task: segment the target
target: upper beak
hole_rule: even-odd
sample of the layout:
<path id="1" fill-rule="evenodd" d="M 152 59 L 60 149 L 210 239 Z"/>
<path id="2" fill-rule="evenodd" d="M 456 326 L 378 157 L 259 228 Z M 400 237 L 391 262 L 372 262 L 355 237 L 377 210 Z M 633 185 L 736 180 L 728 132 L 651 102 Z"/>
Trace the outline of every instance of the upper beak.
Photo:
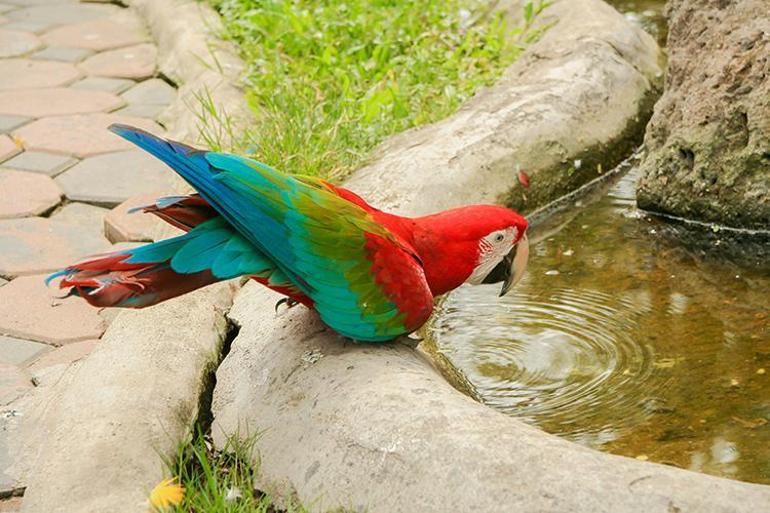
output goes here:
<path id="1" fill-rule="evenodd" d="M 527 265 L 529 253 L 529 244 L 526 232 L 520 240 L 504 258 L 502 263 L 504 267 L 504 282 L 499 296 L 502 297 L 514 286 L 520 281 L 524 274 Z"/>

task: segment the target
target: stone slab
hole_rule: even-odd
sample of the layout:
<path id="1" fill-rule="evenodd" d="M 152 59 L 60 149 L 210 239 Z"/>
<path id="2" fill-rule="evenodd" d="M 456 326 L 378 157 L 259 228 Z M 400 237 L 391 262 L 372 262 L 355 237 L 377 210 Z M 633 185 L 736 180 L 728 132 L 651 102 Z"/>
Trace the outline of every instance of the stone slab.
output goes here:
<path id="1" fill-rule="evenodd" d="M 139 83 L 121 95 L 127 104 L 138 104 L 167 105 L 172 102 L 176 94 L 176 89 L 161 79 L 150 79 Z"/>
<path id="2" fill-rule="evenodd" d="M 69 84 L 80 77 L 81 73 L 74 65 L 60 62 L 28 59 L 8 59 L 0 61 L 0 90 L 15 89 L 26 89 L 44 87 L 57 87 Z"/>
<path id="3" fill-rule="evenodd" d="M 116 111 L 116 114 L 130 116 L 141 117 L 151 119 L 157 119 L 166 108 L 164 105 L 144 104 L 131 104 Z"/>
<path id="4" fill-rule="evenodd" d="M 17 128 L 18 128 L 31 121 L 33 119 L 31 118 L 20 116 L 14 116 L 0 115 L 0 134 L 5 134 L 10 132 Z"/>
<path id="5" fill-rule="evenodd" d="M 7 170 L 0 170 L 0 219 L 17 218 L 41 215 L 52 210 L 60 203 L 62 192 L 58 185 L 49 177 L 41 174 L 23 171 Z"/>
<path id="6" fill-rule="evenodd" d="M 21 152 L 21 149 L 12 138 L 5 134 L 0 135 L 0 162 L 3 162 L 7 160 Z"/>
<path id="7" fill-rule="evenodd" d="M 4 24 L 2 28 L 5 30 L 9 30 L 33 33 L 33 34 L 40 35 L 55 24 L 48 22 L 20 21 L 11 21 Z"/>
<path id="8" fill-rule="evenodd" d="M 14 365 L 19 366 L 30 362 L 51 349 L 50 345 L 3 335 L 0 335 L 0 364 Z"/>
<path id="9" fill-rule="evenodd" d="M 134 79 L 139 80 L 151 77 L 155 72 L 157 51 L 155 46 L 151 44 L 141 44 L 124 48 L 104 52 L 91 56 L 80 64 L 81 68 L 90 75 Z"/>
<path id="10" fill-rule="evenodd" d="M 69 156 L 43 152 L 33 151 L 25 151 L 1 164 L 3 168 L 40 173 L 53 177 L 75 164 L 77 160 Z"/>
<path id="11" fill-rule="evenodd" d="M 57 298 L 57 289 L 46 287 L 44 281 L 46 275 L 34 275 L 16 278 L 0 289 L 0 332 L 16 337 L 33 340 L 59 346 L 67 343 L 99 338 L 105 329 L 104 322 L 98 314 L 98 309 L 91 306 L 80 298 L 70 297 L 65 299 Z"/>
<path id="12" fill-rule="evenodd" d="M 78 23 L 107 17 L 118 12 L 120 8 L 110 5 L 86 5 L 75 3 L 61 2 L 56 5 L 55 8 L 48 5 L 37 5 L 26 7 L 8 12 L 5 16 L 12 20 L 40 23 L 46 23 L 51 26 Z"/>
<path id="13" fill-rule="evenodd" d="M 174 182 L 173 171 L 164 164 L 142 150 L 132 150 L 95 156 L 85 159 L 62 174 L 56 179 L 69 199 L 104 205 L 116 206 L 133 196 L 155 193 L 157 191 L 173 192 Z"/>
<path id="14" fill-rule="evenodd" d="M 89 115 L 59 116 L 41 119 L 33 122 L 15 131 L 14 135 L 19 138 L 26 149 L 66 154 L 82 158 L 98 154 L 130 149 L 134 146 L 108 131 L 107 127 L 114 123 L 122 123 L 138 127 L 159 135 L 163 131 L 158 125 L 150 120 L 143 118 L 120 116 L 112 114 L 91 114 Z"/>
<path id="15" fill-rule="evenodd" d="M 0 275 L 9 276 L 28 275 L 55 271 L 91 255 L 106 252 L 111 246 L 102 233 L 102 219 L 107 211 L 93 206 L 74 203 L 66 205 L 49 218 L 34 217 L 19 219 L 0 220 Z"/>
<path id="16" fill-rule="evenodd" d="M 34 34 L 27 32 L 5 30 L 0 28 L 0 58 L 4 58 L 21 56 L 32 52 L 42 47 L 42 42 Z"/>
<path id="17" fill-rule="evenodd" d="M 148 37 L 137 27 L 132 27 L 107 19 L 101 19 L 63 26 L 49 32 L 42 37 L 43 42 L 48 45 L 90 49 L 96 51 L 103 51 L 143 43 Z"/>
<path id="18" fill-rule="evenodd" d="M 0 407 L 6 406 L 18 398 L 26 392 L 33 388 L 29 375 L 17 366 L 0 363 Z"/>
<path id="19" fill-rule="evenodd" d="M 153 215 L 140 212 L 128 213 L 127 211 L 132 208 L 153 204 L 157 198 L 167 195 L 171 189 L 132 197 L 111 210 L 104 218 L 104 231 L 107 238 L 114 243 L 123 242 L 150 242 L 163 222 Z"/>
<path id="20" fill-rule="evenodd" d="M 40 88 L 38 89 L 0 91 L 0 114 L 34 117 L 40 117 L 110 111 L 121 107 L 124 103 L 121 98 L 111 93 L 65 88 Z"/>
<path id="21" fill-rule="evenodd" d="M 31 58 L 36 59 L 48 60 L 75 63 L 83 60 L 93 54 L 94 52 L 91 50 L 79 48 L 55 47 L 48 47 L 31 55 Z"/>
<path id="22" fill-rule="evenodd" d="M 81 89 L 101 91 L 118 94 L 128 89 L 136 82 L 131 81 L 133 80 L 102 77 L 91 77 L 89 76 L 69 86 L 76 89 Z"/>
<path id="23" fill-rule="evenodd" d="M 32 377 L 51 367 L 63 365 L 69 366 L 76 361 L 80 360 L 90 354 L 99 342 L 98 338 L 79 342 L 70 343 L 66 345 L 46 352 L 35 359 L 32 363 L 28 365 L 28 370 Z"/>

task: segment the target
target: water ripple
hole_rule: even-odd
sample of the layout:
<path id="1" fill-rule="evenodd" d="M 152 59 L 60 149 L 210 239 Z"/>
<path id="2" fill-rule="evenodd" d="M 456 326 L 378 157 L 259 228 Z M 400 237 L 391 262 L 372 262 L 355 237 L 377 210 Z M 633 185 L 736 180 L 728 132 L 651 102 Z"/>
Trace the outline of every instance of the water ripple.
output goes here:
<path id="1" fill-rule="evenodd" d="M 484 402 L 507 413 L 535 421 L 541 426 L 555 428 L 562 434 L 578 439 L 585 437 L 614 438 L 622 428 L 636 423 L 655 412 L 655 390 L 661 385 L 654 380 L 653 350 L 637 343 L 630 335 L 636 328 L 638 310 L 630 297 L 616 297 L 594 290 L 560 288 L 538 297 L 517 294 L 500 301 L 481 286 L 461 289 L 447 299 L 431 330 L 438 348 L 457 367 L 473 374 L 468 376 Z"/>

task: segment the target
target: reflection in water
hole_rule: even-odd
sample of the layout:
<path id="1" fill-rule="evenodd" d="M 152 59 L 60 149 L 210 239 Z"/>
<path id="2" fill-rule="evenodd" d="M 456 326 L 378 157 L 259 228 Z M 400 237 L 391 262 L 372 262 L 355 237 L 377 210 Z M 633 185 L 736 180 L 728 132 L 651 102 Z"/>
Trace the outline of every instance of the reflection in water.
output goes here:
<path id="1" fill-rule="evenodd" d="M 576 207 L 532 231 L 533 253 L 526 278 L 507 296 L 498 300 L 496 286 L 463 287 L 451 295 L 442 305 L 429 330 L 438 351 L 466 376 L 479 400 L 549 431 L 602 450 L 754 482 L 770 483 L 770 278 L 765 270 L 740 267 L 701 250 L 692 254 L 678 237 L 674 227 L 646 217 L 635 209 L 634 192 L 635 173 L 631 173 L 614 185 L 609 192 L 592 205 Z"/>
<path id="2" fill-rule="evenodd" d="M 665 4 L 665 0 L 610 0 L 607 2 L 624 15 L 630 21 L 640 26 L 654 37 L 661 47 L 665 46 L 667 33 L 666 21 L 663 12 Z"/>

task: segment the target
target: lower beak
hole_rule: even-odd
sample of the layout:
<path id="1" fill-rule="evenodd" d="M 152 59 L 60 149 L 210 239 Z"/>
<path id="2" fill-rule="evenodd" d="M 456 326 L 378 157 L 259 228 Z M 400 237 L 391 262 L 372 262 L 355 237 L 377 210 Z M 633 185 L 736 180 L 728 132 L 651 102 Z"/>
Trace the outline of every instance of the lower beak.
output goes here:
<path id="1" fill-rule="evenodd" d="M 505 279 L 499 296 L 502 297 L 514 286 L 520 281 L 524 274 L 527 265 L 529 253 L 529 244 L 526 232 L 520 240 L 505 257 L 503 261 L 505 268 Z"/>

